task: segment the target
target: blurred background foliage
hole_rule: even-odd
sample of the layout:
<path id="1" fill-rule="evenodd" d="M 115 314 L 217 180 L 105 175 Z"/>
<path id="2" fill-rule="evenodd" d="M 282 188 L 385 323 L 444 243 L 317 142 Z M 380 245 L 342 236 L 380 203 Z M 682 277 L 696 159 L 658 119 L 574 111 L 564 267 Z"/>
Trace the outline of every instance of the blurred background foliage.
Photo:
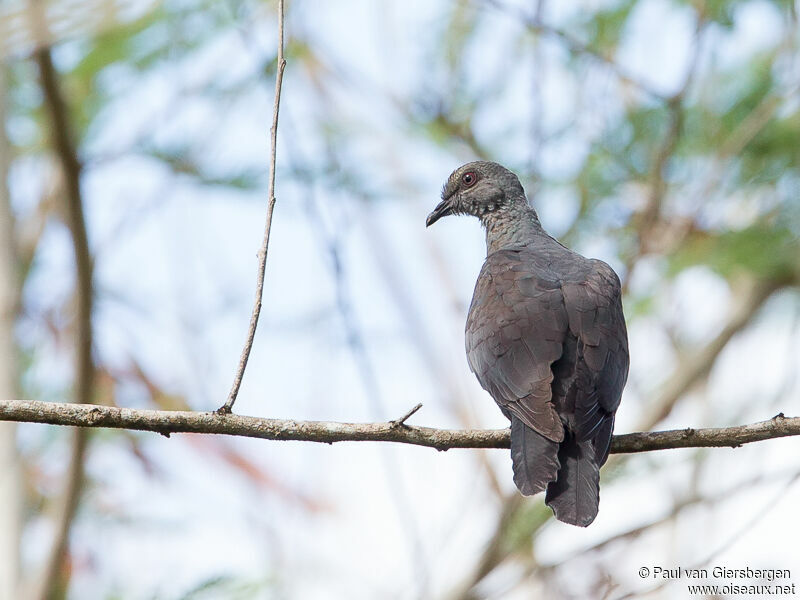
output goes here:
<path id="1" fill-rule="evenodd" d="M 740 423 L 798 411 L 800 234 L 800 38 L 796 2 L 756 0 L 467 1 L 322 3 L 294 0 L 288 3 L 286 76 L 279 133 L 277 207 L 268 267 L 264 317 L 238 411 L 265 416 L 344 420 L 392 419 L 420 400 L 426 405 L 413 419 L 434 426 L 500 427 L 503 419 L 473 380 L 463 357 L 462 324 L 484 249 L 476 224 L 454 220 L 426 233 L 422 223 L 449 171 L 470 159 L 494 159 L 519 173 L 546 228 L 573 248 L 611 263 L 623 279 L 633 358 L 631 377 L 619 416 L 618 431 Z M 132 433 L 96 431 L 81 436 L 52 428 L 3 424 L 0 430 L 0 598 L 395 598 L 670 597 L 679 588 L 637 578 L 641 564 L 781 567 L 799 532 L 786 508 L 798 500 L 796 442 L 782 439 L 739 450 L 663 452 L 609 461 L 599 521 L 585 532 L 554 523 L 540 498 L 522 500 L 513 489 L 505 453 L 455 451 L 433 457 L 420 449 L 367 446 L 316 448 L 186 436 L 170 441 Z M 213 410 L 224 399 L 246 325 L 266 197 L 267 143 L 275 68 L 275 3 L 248 0 L 4 0 L 0 3 L 1 133 L 0 397 L 75 401 L 168 409 Z M 94 275 L 87 290 L 76 276 L 69 180 L 78 177 Z M 81 294 L 92 297 L 92 379 L 81 389 L 74 361 Z M 57 83 L 55 93 L 42 84 L 49 60 Z"/>

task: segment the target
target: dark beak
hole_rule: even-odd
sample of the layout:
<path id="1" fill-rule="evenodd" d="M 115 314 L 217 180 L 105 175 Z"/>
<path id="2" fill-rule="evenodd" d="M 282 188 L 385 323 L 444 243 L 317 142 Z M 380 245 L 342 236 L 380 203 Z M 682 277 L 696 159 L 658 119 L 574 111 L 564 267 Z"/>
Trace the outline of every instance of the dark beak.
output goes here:
<path id="1" fill-rule="evenodd" d="M 428 216 L 426 220 L 426 227 L 430 226 L 443 217 L 453 213 L 452 196 L 441 201 Z"/>

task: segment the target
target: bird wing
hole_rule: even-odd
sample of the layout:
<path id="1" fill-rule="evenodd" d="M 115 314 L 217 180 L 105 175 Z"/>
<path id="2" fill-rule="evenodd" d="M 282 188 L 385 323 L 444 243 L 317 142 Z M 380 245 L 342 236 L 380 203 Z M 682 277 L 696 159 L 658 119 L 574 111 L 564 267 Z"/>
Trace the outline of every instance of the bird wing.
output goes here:
<path id="1" fill-rule="evenodd" d="M 560 466 L 556 480 L 548 483 L 545 501 L 554 511 L 558 520 L 582 526 L 588 525 L 596 517 L 599 500 L 599 467 L 607 460 L 614 423 L 614 417 L 628 373 L 628 349 L 626 328 L 622 311 L 620 282 L 612 269 L 601 261 L 586 261 L 587 271 L 565 279 L 562 289 L 569 325 L 562 356 L 553 366 L 555 380 L 553 388 L 554 402 L 572 435 L 560 445 L 557 458 Z"/>
<path id="2" fill-rule="evenodd" d="M 489 392 L 507 416 L 514 415 L 526 425 L 553 442 L 561 442 L 565 436 L 563 426 L 552 400 L 553 373 L 550 365 L 561 357 L 564 340 L 569 328 L 569 319 L 558 275 L 548 267 L 546 257 L 522 250 L 501 250 L 488 256 L 477 282 L 466 326 L 466 342 L 468 362 L 483 388 Z"/>
<path id="3" fill-rule="evenodd" d="M 562 290 L 570 332 L 576 339 L 573 375 L 569 380 L 561 382 L 561 389 L 571 388 L 566 404 L 572 414 L 571 427 L 578 441 L 592 440 L 601 465 L 607 456 L 613 425 L 614 414 L 619 404 L 628 373 L 629 357 L 626 327 L 621 302 L 621 287 L 618 277 L 606 263 L 598 260 L 591 260 L 588 275 L 576 281 L 569 281 L 562 284 Z"/>
<path id="4" fill-rule="evenodd" d="M 601 465 L 607 455 L 614 418 L 628 374 L 628 346 L 619 279 L 611 268 L 602 261 L 580 259 L 567 264 L 550 254 L 519 249 L 498 251 L 488 256 L 477 282 L 466 326 L 467 360 L 483 388 L 489 392 L 507 415 L 513 414 L 528 426 L 552 441 L 561 442 L 564 436 L 561 415 L 580 441 L 592 439 Z M 560 380 L 553 386 L 555 369 Z"/>

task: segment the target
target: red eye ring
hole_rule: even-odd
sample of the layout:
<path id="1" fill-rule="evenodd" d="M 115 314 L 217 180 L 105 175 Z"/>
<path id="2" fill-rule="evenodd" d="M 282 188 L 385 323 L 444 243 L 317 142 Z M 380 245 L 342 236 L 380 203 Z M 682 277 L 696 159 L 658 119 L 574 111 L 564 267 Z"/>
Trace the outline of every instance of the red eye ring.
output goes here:
<path id="1" fill-rule="evenodd" d="M 470 171 L 462 175 L 462 181 L 466 187 L 470 187 L 477 182 L 477 177 L 475 172 Z"/>

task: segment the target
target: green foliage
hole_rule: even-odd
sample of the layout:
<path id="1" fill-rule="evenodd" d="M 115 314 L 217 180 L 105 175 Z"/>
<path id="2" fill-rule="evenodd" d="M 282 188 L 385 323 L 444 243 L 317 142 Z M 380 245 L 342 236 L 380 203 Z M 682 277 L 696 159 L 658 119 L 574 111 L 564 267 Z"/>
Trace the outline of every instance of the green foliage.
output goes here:
<path id="1" fill-rule="evenodd" d="M 472 41 L 476 30 L 477 12 L 474 6 L 463 0 L 459 0 L 454 3 L 449 16 L 449 22 L 442 40 L 442 47 L 444 58 L 451 71 L 457 73 L 463 73 L 462 68 L 464 60 L 466 46 Z"/>
<path id="2" fill-rule="evenodd" d="M 504 553 L 509 554 L 515 554 L 530 555 L 532 551 L 532 546 L 531 542 L 540 528 L 552 518 L 552 511 L 540 500 L 533 500 L 523 501 L 521 507 L 515 512 L 505 528 L 501 546 Z"/>
<path id="3" fill-rule="evenodd" d="M 746 3 L 746 0 L 706 0 L 702 6 L 702 13 L 705 19 L 712 21 L 721 26 L 729 29 L 734 26 L 734 18 L 737 8 Z"/>
<path id="4" fill-rule="evenodd" d="M 784 280 L 797 274 L 800 263 L 800 243 L 796 235 L 783 225 L 766 220 L 762 220 L 745 229 L 712 233 L 701 233 L 691 237 L 671 258 L 670 269 L 673 274 L 691 266 L 702 264 L 708 266 L 726 278 L 732 278 L 746 272 L 756 277 L 780 280 Z"/>
<path id="5" fill-rule="evenodd" d="M 224 575 L 212 577 L 200 583 L 179 597 L 179 600 L 211 600 L 222 598 L 229 600 L 251 600 L 257 598 L 262 598 L 267 589 L 271 587 L 268 581 L 251 581 L 231 576 Z"/>
<path id="6" fill-rule="evenodd" d="M 102 84 L 102 75 L 113 67 L 132 77 L 145 74 L 168 61 L 178 61 L 205 47 L 210 40 L 231 25 L 231 16 L 225 5 L 204 0 L 187 3 L 168 1 L 161 4 L 138 19 L 95 36 L 81 41 L 81 57 L 64 75 L 63 82 L 73 114 L 73 122 L 77 135 L 82 139 L 88 128 L 111 99 Z"/>
<path id="7" fill-rule="evenodd" d="M 143 150 L 143 154 L 157 160 L 170 168 L 174 174 L 188 176 L 201 185 L 218 186 L 226 187 L 242 191 L 258 189 L 262 182 L 264 172 L 245 170 L 238 172 L 223 174 L 212 174 L 200 166 L 199 162 L 193 155 L 193 149 L 187 145 L 183 147 L 163 148 L 150 148 Z"/>
<path id="8" fill-rule="evenodd" d="M 70 75 L 74 85 L 79 85 L 85 93 L 89 93 L 93 87 L 95 78 L 104 69 L 115 63 L 125 63 L 143 72 L 152 67 L 156 60 L 166 57 L 167 43 L 164 39 L 167 28 L 165 22 L 169 15 L 162 6 L 132 22 L 113 29 L 87 41 L 87 47 L 81 59 L 71 70 Z"/>
<path id="9" fill-rule="evenodd" d="M 727 29 L 734 28 L 737 12 L 740 8 L 753 3 L 747 0 L 705 0 L 699 5 L 702 16 L 707 20 Z M 788 14 L 793 8 L 793 0 L 771 0 L 770 2 L 781 14 Z M 698 6 L 697 2 L 685 2 L 694 6 Z"/>
<path id="10" fill-rule="evenodd" d="M 800 110 L 781 118 L 771 119 L 767 125 L 745 147 L 741 155 L 741 179 L 752 184 L 775 183 L 789 171 L 800 172 Z"/>
<path id="11" fill-rule="evenodd" d="M 623 0 L 608 8 L 602 9 L 592 15 L 587 25 L 590 31 L 590 39 L 589 46 L 596 49 L 606 56 L 612 56 L 619 43 L 631 12 L 636 4 L 636 0 Z"/>

